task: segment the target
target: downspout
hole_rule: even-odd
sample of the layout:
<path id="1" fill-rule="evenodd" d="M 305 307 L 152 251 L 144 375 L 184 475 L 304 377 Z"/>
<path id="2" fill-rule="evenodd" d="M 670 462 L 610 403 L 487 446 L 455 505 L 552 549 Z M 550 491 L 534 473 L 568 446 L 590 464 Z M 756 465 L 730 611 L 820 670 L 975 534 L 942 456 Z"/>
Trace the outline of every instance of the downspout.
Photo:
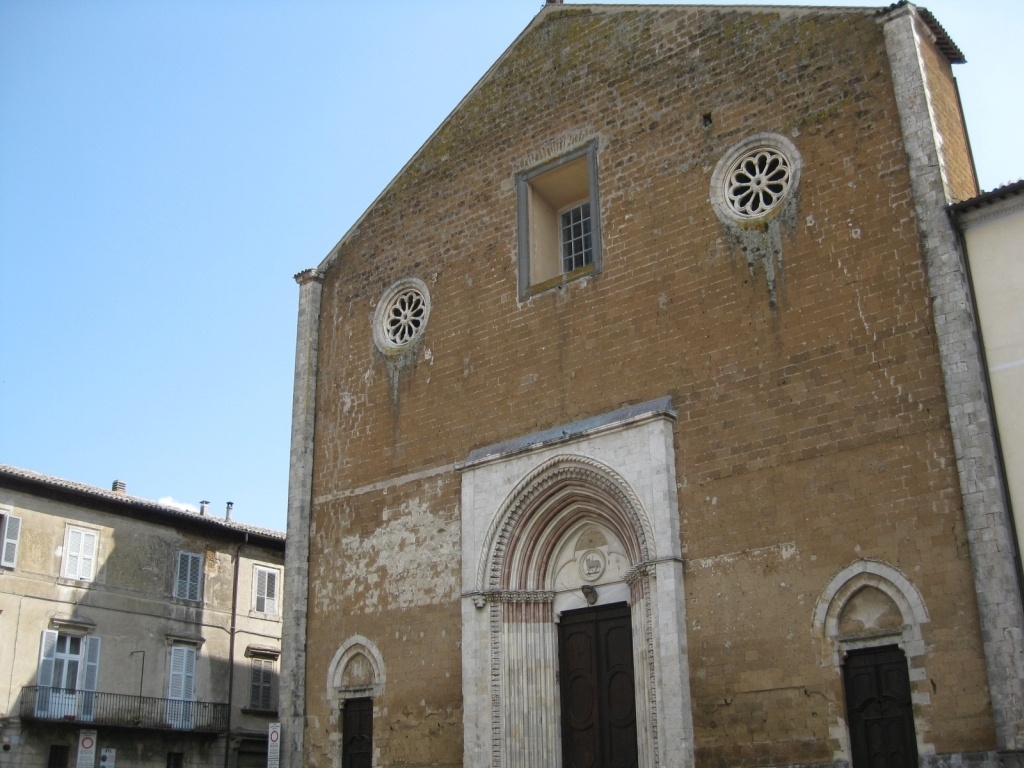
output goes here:
<path id="1" fill-rule="evenodd" d="M 231 619 L 229 634 L 229 651 L 228 655 L 229 663 L 228 690 L 228 712 L 227 733 L 225 743 L 224 768 L 229 768 L 230 764 L 232 723 L 233 685 L 235 662 L 235 641 L 237 625 L 237 612 L 238 590 L 240 567 L 240 550 L 248 542 L 249 534 L 245 533 L 244 541 L 237 544 L 234 560 Z"/>

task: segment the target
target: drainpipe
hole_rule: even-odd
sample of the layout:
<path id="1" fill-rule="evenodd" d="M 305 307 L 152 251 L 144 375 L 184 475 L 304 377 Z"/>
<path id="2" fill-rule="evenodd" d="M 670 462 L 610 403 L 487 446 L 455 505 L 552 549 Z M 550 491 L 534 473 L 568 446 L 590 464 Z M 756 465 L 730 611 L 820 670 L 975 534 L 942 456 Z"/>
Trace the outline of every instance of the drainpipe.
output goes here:
<path id="1" fill-rule="evenodd" d="M 245 540 L 237 545 L 234 560 L 234 566 L 232 596 L 232 605 L 229 636 L 229 644 L 228 709 L 227 733 L 225 743 L 224 768 L 229 768 L 230 764 L 232 731 L 233 685 L 235 662 L 235 644 L 237 621 L 238 588 L 240 568 L 240 550 L 248 541 L 249 536 L 246 532 Z"/>

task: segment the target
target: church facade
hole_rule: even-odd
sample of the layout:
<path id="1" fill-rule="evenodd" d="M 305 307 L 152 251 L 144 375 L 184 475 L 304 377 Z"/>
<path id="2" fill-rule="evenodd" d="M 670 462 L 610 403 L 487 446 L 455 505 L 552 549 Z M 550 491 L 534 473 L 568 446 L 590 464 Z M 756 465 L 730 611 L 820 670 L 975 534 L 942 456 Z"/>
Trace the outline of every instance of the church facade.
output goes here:
<path id="1" fill-rule="evenodd" d="M 883 9 L 688 6 L 547 5 L 320 264 L 301 274 L 292 444 L 281 706 L 284 762 L 293 766 L 577 766 L 932 765 L 1013 761 L 1024 747 L 1021 600 L 1012 523 L 1005 499 L 960 247 L 946 207 L 978 193 L 952 69 L 964 56 L 927 10 L 902 3 Z"/>

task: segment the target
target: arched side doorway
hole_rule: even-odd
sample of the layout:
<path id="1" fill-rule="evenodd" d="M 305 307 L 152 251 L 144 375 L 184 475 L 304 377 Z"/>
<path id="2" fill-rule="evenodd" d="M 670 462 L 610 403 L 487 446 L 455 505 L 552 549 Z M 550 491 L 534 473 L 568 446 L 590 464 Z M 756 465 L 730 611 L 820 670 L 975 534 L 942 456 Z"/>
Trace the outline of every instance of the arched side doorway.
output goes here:
<path id="1" fill-rule="evenodd" d="M 628 428 L 621 424 L 604 435 L 591 429 L 575 440 L 571 424 L 556 445 L 540 447 L 463 466 L 463 678 L 466 734 L 465 764 L 508 768 L 561 765 L 572 748 L 566 738 L 603 751 L 598 764 L 611 766 L 633 739 L 637 766 L 692 766 L 692 730 L 686 648 L 682 569 L 670 418 L 649 413 Z M 581 726 L 573 732 L 563 720 L 570 691 L 560 689 L 558 674 L 578 691 L 603 691 L 605 704 L 574 704 Z M 629 721 L 621 695 L 631 672 L 636 722 Z M 558 642 L 561 617 L 571 617 L 572 637 Z M 584 648 L 585 661 L 568 659 L 568 647 Z M 591 656 L 603 659 L 590 670 Z M 623 663 L 624 647 L 632 664 Z M 572 666 L 572 683 L 564 674 Z"/>
<path id="2" fill-rule="evenodd" d="M 385 682 L 385 670 L 382 657 L 376 645 L 362 635 L 356 635 L 347 639 L 337 650 L 328 669 L 327 684 L 327 700 L 331 703 L 332 725 L 336 727 L 337 755 L 335 763 L 343 768 L 373 768 L 373 727 L 374 701 L 383 693 Z"/>
<path id="3" fill-rule="evenodd" d="M 919 755 L 934 752 L 932 745 L 920 739 L 925 730 L 915 724 L 914 682 L 927 679 L 923 663 L 926 649 L 921 634 L 922 625 L 930 621 L 922 596 L 911 581 L 896 568 L 878 561 L 861 559 L 844 568 L 829 581 L 816 603 L 812 628 L 821 642 L 822 666 L 834 668 L 842 679 L 845 708 L 844 722 L 836 721 L 831 731 L 838 736 L 839 746 L 835 756 L 852 764 L 853 768 L 880 766 L 884 768 L 917 768 Z"/>

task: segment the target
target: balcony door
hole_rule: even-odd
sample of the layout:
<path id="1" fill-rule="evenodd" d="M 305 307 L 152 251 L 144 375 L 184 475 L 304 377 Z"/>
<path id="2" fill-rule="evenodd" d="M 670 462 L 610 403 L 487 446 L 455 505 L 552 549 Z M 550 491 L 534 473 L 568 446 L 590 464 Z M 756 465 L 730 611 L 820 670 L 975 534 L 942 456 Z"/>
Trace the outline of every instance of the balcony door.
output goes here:
<path id="1" fill-rule="evenodd" d="M 98 680 L 100 641 L 98 637 L 77 635 L 45 629 L 42 635 L 37 681 L 39 687 L 36 702 L 36 715 L 43 718 L 60 719 L 92 720 L 95 708 L 95 692 Z"/>
<path id="2" fill-rule="evenodd" d="M 168 725 L 174 729 L 191 730 L 194 726 L 194 690 L 196 651 L 195 646 L 185 645 L 173 645 L 171 649 L 168 691 Z"/>

